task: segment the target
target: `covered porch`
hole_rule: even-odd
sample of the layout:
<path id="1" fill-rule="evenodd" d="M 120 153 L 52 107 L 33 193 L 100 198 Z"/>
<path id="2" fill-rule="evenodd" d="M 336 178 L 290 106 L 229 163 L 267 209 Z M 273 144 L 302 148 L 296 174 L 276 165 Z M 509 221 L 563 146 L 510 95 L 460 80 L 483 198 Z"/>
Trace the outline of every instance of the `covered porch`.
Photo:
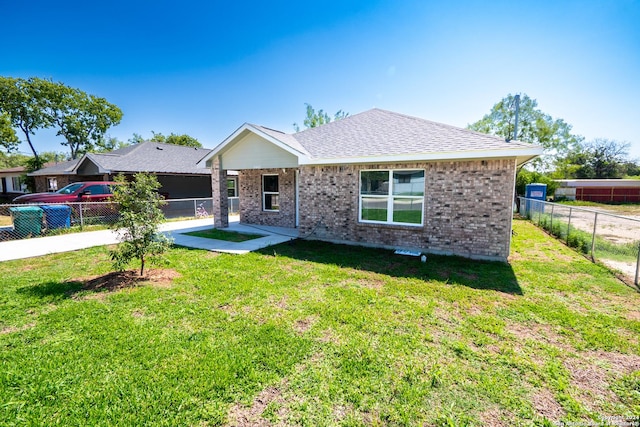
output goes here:
<path id="1" fill-rule="evenodd" d="M 214 227 L 223 229 L 229 227 L 229 209 L 230 203 L 227 183 L 230 171 L 237 171 L 237 181 L 239 201 L 240 224 L 296 229 L 299 223 L 298 194 L 299 178 L 298 169 L 300 156 L 305 156 L 301 147 L 294 148 L 296 141 L 290 141 L 291 145 L 283 143 L 280 139 L 286 139 L 288 135 L 255 125 L 245 124 L 237 130 L 200 162 L 211 169 Z"/>

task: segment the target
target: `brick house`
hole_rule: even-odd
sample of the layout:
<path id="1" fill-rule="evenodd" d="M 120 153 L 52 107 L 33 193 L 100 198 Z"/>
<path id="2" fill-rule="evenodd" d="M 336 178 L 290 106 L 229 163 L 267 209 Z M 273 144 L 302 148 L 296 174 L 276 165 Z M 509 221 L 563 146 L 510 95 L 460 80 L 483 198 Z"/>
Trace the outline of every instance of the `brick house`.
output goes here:
<path id="1" fill-rule="evenodd" d="M 301 237 L 343 243 L 464 256 L 471 258 L 506 261 L 509 253 L 516 167 L 541 154 L 541 147 L 515 141 L 507 142 L 500 138 L 379 109 L 373 109 L 341 120 L 292 134 L 288 134 L 257 125 L 244 124 L 199 162 L 212 169 L 215 227 L 228 227 L 228 205 L 225 183 L 228 170 L 239 170 L 240 223 L 298 228 Z"/>
<path id="2" fill-rule="evenodd" d="M 78 159 L 51 164 L 30 174 L 34 178 L 37 192 L 55 191 L 73 182 L 88 181 L 112 181 L 118 174 L 131 175 L 140 172 L 147 172 L 155 175 L 161 185 L 160 192 L 173 199 L 211 197 L 210 169 L 197 166 L 198 161 L 211 150 L 203 148 L 197 148 L 153 142 L 143 142 L 106 153 L 88 153 Z"/>

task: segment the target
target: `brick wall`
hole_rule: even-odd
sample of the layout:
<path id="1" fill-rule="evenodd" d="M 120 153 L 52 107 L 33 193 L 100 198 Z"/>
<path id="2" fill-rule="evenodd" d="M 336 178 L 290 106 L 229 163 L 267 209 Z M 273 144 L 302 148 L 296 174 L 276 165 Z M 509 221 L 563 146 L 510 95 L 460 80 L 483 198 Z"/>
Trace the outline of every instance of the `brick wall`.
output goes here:
<path id="1" fill-rule="evenodd" d="M 37 176 L 33 178 L 35 179 L 36 192 L 49 192 L 48 183 L 48 176 Z M 60 189 L 69 184 L 77 181 L 77 176 L 61 175 L 56 176 L 58 189 Z"/>
<path id="2" fill-rule="evenodd" d="M 273 226 L 287 227 L 291 228 L 295 227 L 295 169 L 261 169 L 257 170 L 246 170 L 240 171 L 238 180 L 239 190 L 240 221 L 244 223 Z M 262 202 L 262 176 L 266 174 L 273 175 L 278 175 L 279 193 L 279 212 L 263 211 Z"/>
<path id="3" fill-rule="evenodd" d="M 475 258 L 506 260 L 509 252 L 515 166 L 515 159 L 479 161 L 435 162 L 416 164 L 335 166 L 305 166 L 300 168 L 299 196 L 300 235 L 323 240 L 350 242 L 376 246 L 399 247 L 434 253 L 453 254 Z M 425 194 L 424 225 L 419 227 L 363 223 L 358 223 L 359 171 L 367 169 L 425 169 Z M 241 178 L 241 194 L 261 194 L 253 188 L 243 188 Z M 241 205 L 248 210 L 253 209 L 241 200 Z"/>

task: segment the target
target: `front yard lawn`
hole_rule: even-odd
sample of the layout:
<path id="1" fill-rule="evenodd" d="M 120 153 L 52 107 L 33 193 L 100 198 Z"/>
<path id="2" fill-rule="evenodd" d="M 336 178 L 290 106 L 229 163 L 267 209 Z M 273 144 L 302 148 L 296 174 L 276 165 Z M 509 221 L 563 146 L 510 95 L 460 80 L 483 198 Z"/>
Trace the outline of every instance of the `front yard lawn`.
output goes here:
<path id="1" fill-rule="evenodd" d="M 137 281 L 131 275 L 110 274 L 109 252 L 105 247 L 0 264 L 0 425 L 90 425 L 173 426 L 246 425 L 403 425 L 478 426 L 549 425 L 560 420 L 586 423 L 606 417 L 640 417 L 640 294 L 618 281 L 611 272 L 590 262 L 525 221 L 516 221 L 510 265 L 431 255 L 426 263 L 387 251 L 300 240 L 241 256 L 177 248 L 168 253 L 169 266 L 153 271 L 147 281 Z"/>

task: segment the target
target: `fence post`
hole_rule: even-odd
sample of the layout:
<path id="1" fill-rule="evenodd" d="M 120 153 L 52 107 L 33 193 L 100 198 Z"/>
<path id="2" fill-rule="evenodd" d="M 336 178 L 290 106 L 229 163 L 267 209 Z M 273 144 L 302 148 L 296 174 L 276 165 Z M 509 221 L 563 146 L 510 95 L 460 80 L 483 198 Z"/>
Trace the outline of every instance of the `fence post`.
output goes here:
<path id="1" fill-rule="evenodd" d="M 554 209 L 555 205 L 552 204 L 551 207 L 550 225 L 550 229 L 549 231 L 551 235 L 554 235 L 553 229 L 553 225 Z"/>
<path id="2" fill-rule="evenodd" d="M 572 213 L 572 209 L 570 206 L 569 211 L 569 213 L 567 231 L 567 238 L 566 236 L 567 245 L 569 245 L 569 240 L 571 221 Z"/>
<path id="3" fill-rule="evenodd" d="M 598 214 L 599 213 L 595 212 L 594 221 L 594 225 L 592 237 L 591 254 L 592 260 L 595 261 L 595 242 L 596 236 L 597 222 Z"/>
<path id="4" fill-rule="evenodd" d="M 197 199 L 194 198 L 193 203 L 193 209 L 194 215 L 193 213 L 194 218 L 197 218 Z"/>
<path id="5" fill-rule="evenodd" d="M 82 230 L 84 225 L 83 218 L 83 207 L 81 201 L 79 204 L 80 226 L 81 231 Z"/>
<path id="6" fill-rule="evenodd" d="M 635 286 L 638 286 L 639 275 L 640 265 L 640 246 L 639 244 L 638 253 L 636 267 L 634 283 Z"/>

